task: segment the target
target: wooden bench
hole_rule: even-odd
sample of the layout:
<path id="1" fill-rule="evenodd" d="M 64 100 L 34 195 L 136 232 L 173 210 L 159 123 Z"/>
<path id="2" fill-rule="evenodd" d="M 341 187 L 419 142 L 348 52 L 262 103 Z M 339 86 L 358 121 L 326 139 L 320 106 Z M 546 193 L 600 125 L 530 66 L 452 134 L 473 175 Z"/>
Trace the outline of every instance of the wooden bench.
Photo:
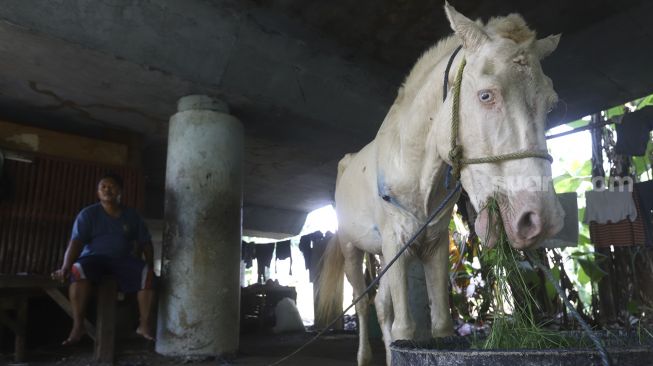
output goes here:
<path id="1" fill-rule="evenodd" d="M 0 275 L 0 324 L 6 326 L 15 334 L 14 351 L 14 362 L 26 362 L 26 341 L 27 333 L 28 301 L 30 297 L 42 295 L 43 291 L 53 300 L 72 318 L 72 309 L 68 298 L 60 291 L 65 285 L 48 277 L 29 275 Z M 117 285 L 113 278 L 106 278 L 97 286 L 97 317 L 95 326 L 85 319 L 85 325 L 88 336 L 95 342 L 94 353 L 95 360 L 100 363 L 113 363 L 115 351 L 115 336 Z M 7 313 L 12 311 L 16 314 L 13 317 Z"/>

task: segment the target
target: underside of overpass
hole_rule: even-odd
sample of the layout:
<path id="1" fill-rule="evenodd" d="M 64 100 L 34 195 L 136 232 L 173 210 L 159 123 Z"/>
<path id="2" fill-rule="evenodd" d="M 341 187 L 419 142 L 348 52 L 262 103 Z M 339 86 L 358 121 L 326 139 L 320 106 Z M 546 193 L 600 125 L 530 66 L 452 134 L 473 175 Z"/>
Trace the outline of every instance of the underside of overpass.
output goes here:
<path id="1" fill-rule="evenodd" d="M 43 2 L 38 6 L 19 0 L 2 0 L 0 8 L 0 119 L 42 128 L 116 142 L 131 141 L 146 176 L 146 217 L 162 217 L 168 124 L 180 96 L 203 93 L 224 100 L 245 128 L 244 230 L 249 233 L 271 236 L 297 234 L 308 212 L 332 202 L 338 160 L 346 153 L 358 150 L 373 138 L 403 79 L 420 54 L 451 31 L 442 10 L 443 2 L 424 0 L 335 0 L 327 2 L 296 0 L 224 0 L 96 1 L 80 0 Z M 483 2 L 460 0 L 451 3 L 470 18 L 483 18 L 520 12 L 541 37 L 562 32 L 562 39 L 557 51 L 543 62 L 544 71 L 551 77 L 562 102 L 549 121 L 551 127 L 653 92 L 653 49 L 648 45 L 653 35 L 653 3 L 644 0 L 604 1 L 519 1 Z"/>

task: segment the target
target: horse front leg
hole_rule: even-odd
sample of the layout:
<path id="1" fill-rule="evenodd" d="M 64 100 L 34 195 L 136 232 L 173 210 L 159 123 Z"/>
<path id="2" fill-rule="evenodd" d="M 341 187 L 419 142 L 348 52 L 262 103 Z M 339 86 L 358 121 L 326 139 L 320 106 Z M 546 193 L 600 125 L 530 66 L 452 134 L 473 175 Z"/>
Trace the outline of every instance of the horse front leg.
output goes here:
<path id="1" fill-rule="evenodd" d="M 403 253 L 389 269 L 386 274 L 386 278 L 391 295 L 394 313 L 394 317 L 391 330 L 393 340 L 400 340 L 404 339 L 409 340 L 414 338 L 415 329 L 415 325 L 410 312 L 410 306 L 408 296 L 407 265 L 407 254 Z M 384 260 L 391 261 L 398 252 L 405 239 L 404 237 L 393 232 L 384 233 L 382 247 Z"/>
<path id="2" fill-rule="evenodd" d="M 386 365 L 391 366 L 391 355 L 390 346 L 393 340 L 392 337 L 392 326 L 394 318 L 392 300 L 387 279 L 382 278 L 379 284 L 378 290 L 374 300 L 377 316 L 382 333 L 386 352 Z"/>
<path id="3" fill-rule="evenodd" d="M 363 256 L 364 253 L 349 243 L 343 249 L 345 256 L 345 273 L 349 282 L 352 286 L 354 299 L 358 298 L 364 291 L 366 287 L 362 270 Z M 368 320 L 369 298 L 366 293 L 355 306 L 356 312 L 358 317 L 359 333 L 359 345 L 357 357 L 357 361 L 359 366 L 369 365 L 372 360 L 372 355 L 368 335 Z"/>
<path id="4" fill-rule="evenodd" d="M 453 335 L 453 321 L 452 323 L 449 301 L 449 289 L 448 285 L 449 277 L 449 244 L 447 232 L 441 234 L 436 245 L 433 255 L 427 258 L 423 258 L 424 269 L 430 306 L 431 324 L 431 333 L 433 337 L 441 337 Z"/>

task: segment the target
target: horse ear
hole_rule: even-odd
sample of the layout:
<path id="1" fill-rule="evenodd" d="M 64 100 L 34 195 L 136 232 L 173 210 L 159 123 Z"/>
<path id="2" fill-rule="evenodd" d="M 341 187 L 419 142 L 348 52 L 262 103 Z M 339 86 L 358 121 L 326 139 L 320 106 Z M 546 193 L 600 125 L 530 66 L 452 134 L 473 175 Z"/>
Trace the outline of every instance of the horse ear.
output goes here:
<path id="1" fill-rule="evenodd" d="M 560 40 L 561 34 L 551 35 L 545 38 L 538 40 L 534 41 L 534 51 L 540 60 L 551 54 L 557 47 Z"/>
<path id="2" fill-rule="evenodd" d="M 485 41 L 489 40 L 488 36 L 482 28 L 476 23 L 455 10 L 448 2 L 445 2 L 445 12 L 452 28 L 457 35 L 462 39 L 464 48 L 468 50 L 474 50 L 479 48 Z"/>

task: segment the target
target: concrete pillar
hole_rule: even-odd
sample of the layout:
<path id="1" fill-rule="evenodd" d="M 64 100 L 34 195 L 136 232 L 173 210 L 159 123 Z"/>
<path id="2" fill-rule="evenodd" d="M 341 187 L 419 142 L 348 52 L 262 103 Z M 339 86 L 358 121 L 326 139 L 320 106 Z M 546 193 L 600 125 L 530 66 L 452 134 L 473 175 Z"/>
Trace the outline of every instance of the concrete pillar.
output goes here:
<path id="1" fill-rule="evenodd" d="M 239 121 L 228 113 L 227 105 L 210 97 L 194 95 L 181 98 L 178 103 L 178 112 L 170 118 L 167 161 L 165 212 L 165 227 L 163 243 L 162 276 L 159 304 L 156 350 L 159 354 L 193 357 L 234 355 L 237 350 L 239 334 L 239 306 L 240 292 L 239 273 L 242 224 L 243 130 Z"/>

